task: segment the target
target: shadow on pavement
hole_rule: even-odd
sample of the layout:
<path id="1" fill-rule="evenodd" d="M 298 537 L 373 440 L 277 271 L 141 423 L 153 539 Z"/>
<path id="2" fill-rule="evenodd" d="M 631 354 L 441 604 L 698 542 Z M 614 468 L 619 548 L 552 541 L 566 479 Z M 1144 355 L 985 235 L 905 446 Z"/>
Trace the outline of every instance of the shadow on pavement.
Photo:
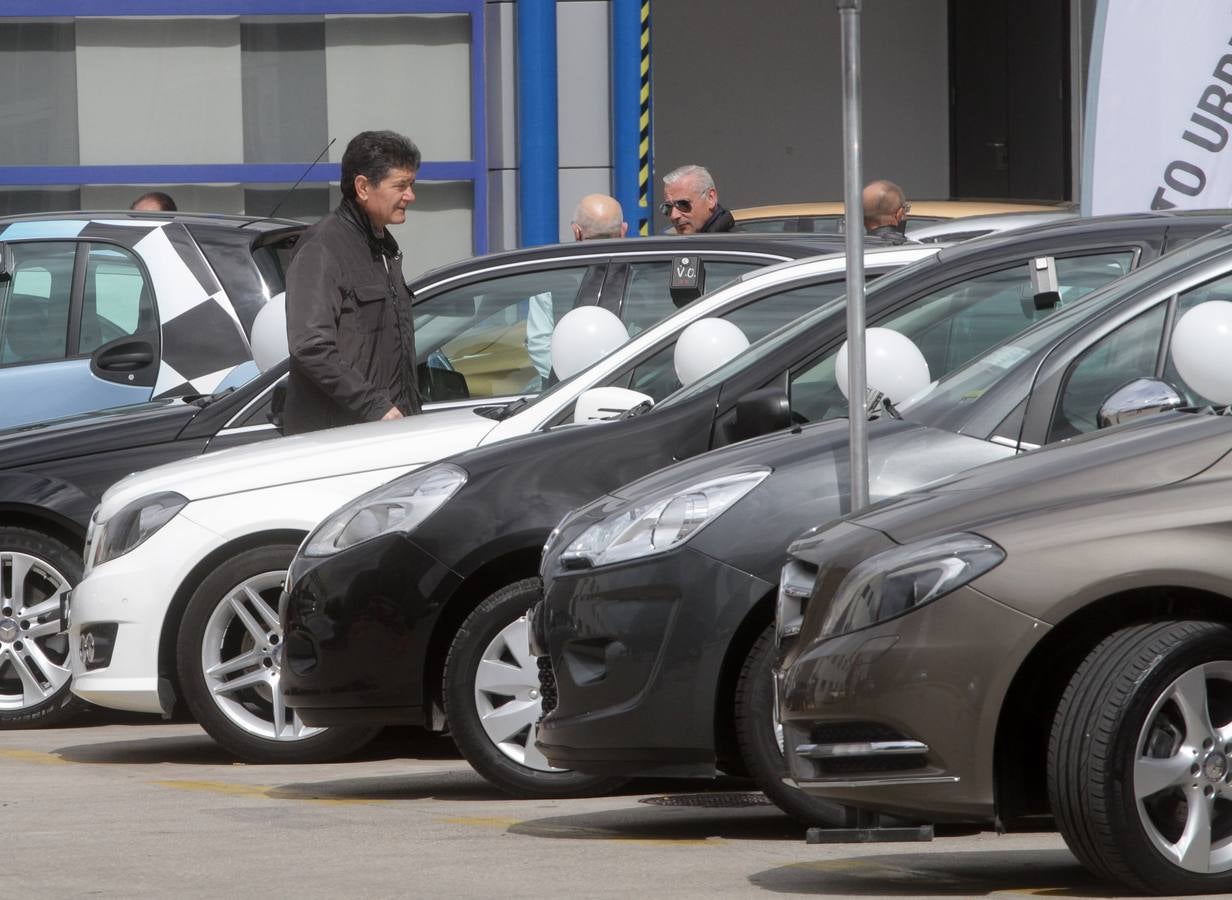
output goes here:
<path id="1" fill-rule="evenodd" d="M 644 797 L 625 808 L 564 816 L 555 816 L 521 822 L 508 828 L 510 833 L 543 838 L 592 839 L 691 843 L 713 838 L 744 840 L 804 841 L 805 828 L 772 805 L 758 792 L 714 792 L 712 783 L 700 782 L 711 791 L 689 793 L 687 784 L 684 792 Z"/>
<path id="2" fill-rule="evenodd" d="M 505 800 L 509 798 L 468 768 L 454 767 L 436 772 L 351 778 L 328 781 L 293 783 L 281 785 L 268 792 L 268 796 L 280 799 L 354 801 L 404 801 L 430 799 L 461 801 L 486 801 Z"/>
<path id="3" fill-rule="evenodd" d="M 1106 898 L 1120 896 L 1115 887 L 1097 880 L 1066 850 L 976 850 L 963 852 L 929 853 L 920 851 L 821 859 L 814 862 L 801 862 L 750 875 L 748 882 L 769 892 L 823 896 L 893 896 L 897 897 L 932 896 L 979 897 L 1000 893 L 1053 897 Z M 801 843 L 802 856 L 821 848 Z"/>

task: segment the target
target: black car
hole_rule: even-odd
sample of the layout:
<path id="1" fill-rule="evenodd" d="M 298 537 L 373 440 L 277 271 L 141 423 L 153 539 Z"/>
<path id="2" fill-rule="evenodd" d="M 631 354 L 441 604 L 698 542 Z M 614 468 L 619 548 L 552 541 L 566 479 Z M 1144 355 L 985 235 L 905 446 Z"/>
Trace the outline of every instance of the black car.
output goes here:
<path id="1" fill-rule="evenodd" d="M 790 640 L 800 618 L 791 611 L 833 572 L 785 565 L 788 544 L 807 529 L 849 511 L 848 438 L 845 424 L 833 422 L 742 444 L 667 469 L 598 500 L 566 518 L 544 552 L 545 601 L 536 617 L 538 649 L 548 651 L 558 702 L 539 726 L 539 748 L 551 764 L 597 774 L 715 774 L 737 752 L 769 797 L 806 822 L 825 817 L 812 798 L 782 781 L 787 775 L 771 712 L 774 602 L 778 596 L 781 638 Z M 869 471 L 873 498 L 890 496 L 988 461 L 1095 430 L 1099 425 L 1156 404 L 1156 394 L 1118 389 L 1143 377 L 1163 377 L 1190 406 L 1205 403 L 1175 372 L 1169 349 L 1172 326 L 1183 313 L 1199 303 L 1232 297 L 1232 233 L 1226 230 L 1171 254 L 1025 331 L 937 383 L 929 394 L 869 424 Z M 668 511 L 690 501 L 701 510 L 679 538 L 647 546 L 642 534 L 622 540 L 620 522 L 648 520 L 647 529 L 674 526 Z M 613 559 L 597 538 L 607 530 L 621 553 Z M 721 508 L 703 501 L 722 488 L 729 492 Z"/>
<path id="2" fill-rule="evenodd" d="M 221 395 L 146 403 L 0 432 L 0 566 L 7 599 L 0 611 L 0 728 L 51 722 L 71 711 L 66 637 L 58 629 L 58 597 L 82 578 L 81 552 L 90 515 L 105 489 L 127 474 L 213 450 L 278 436 L 271 419 L 276 385 L 286 365 Z M 838 247 L 835 238 L 722 236 L 594 241 L 495 254 L 455 263 L 428 272 L 409 283 L 414 295 L 420 381 L 429 411 L 533 394 L 543 385 L 525 344 L 529 298 L 547 298 L 557 316 L 575 305 L 599 304 L 620 316 L 631 331 L 653 324 L 699 293 L 754 269 Z M 279 232 L 278 254 L 268 250 L 245 268 L 247 244 L 233 239 L 227 251 L 206 243 L 206 255 L 233 296 L 247 298 L 237 313 L 250 330 L 259 299 L 282 290 L 282 270 L 300 226 Z M 687 254 L 693 278 L 674 278 L 675 263 Z M 228 219 L 227 235 L 238 231 L 237 224 Z M 1 626 L 11 620 L 16 631 Z"/>
<path id="3" fill-rule="evenodd" d="M 845 416 L 846 406 L 834 383 L 833 364 L 846 328 L 839 280 L 828 298 L 814 276 L 777 284 L 771 297 L 812 291 L 820 307 L 647 413 L 590 428 L 565 428 L 477 449 L 395 480 L 334 513 L 306 541 L 291 568 L 282 616 L 285 639 L 284 696 L 305 722 L 314 725 L 405 722 L 449 728 L 462 751 L 479 772 L 512 793 L 550 795 L 599 790 L 610 781 L 553 769 L 534 745 L 540 702 L 537 664 L 527 651 L 524 612 L 539 595 L 538 558 L 550 530 L 569 509 L 644 474 L 723 445 L 790 424 Z M 880 278 L 867 295 L 869 322 L 900 330 L 921 345 L 935 375 L 949 371 L 1048 312 L 1052 298 L 1034 294 L 1028 268 L 1055 266 L 1063 304 L 1227 220 L 1227 216 L 1147 216 L 1104 219 L 1026 231 L 942 251 L 938 257 Z M 330 542 L 361 518 L 377 536 L 341 550 Z M 622 373 L 620 386 L 639 387 L 639 377 L 671 365 L 656 355 Z M 606 654 L 625 652 L 603 640 L 592 662 L 600 672 Z M 724 758 L 736 768 L 739 754 L 724 732 Z M 399 525 L 392 511 L 404 503 L 418 504 Z M 703 752 L 715 743 L 713 731 L 695 738 Z M 613 626 L 624 616 L 613 609 Z"/>

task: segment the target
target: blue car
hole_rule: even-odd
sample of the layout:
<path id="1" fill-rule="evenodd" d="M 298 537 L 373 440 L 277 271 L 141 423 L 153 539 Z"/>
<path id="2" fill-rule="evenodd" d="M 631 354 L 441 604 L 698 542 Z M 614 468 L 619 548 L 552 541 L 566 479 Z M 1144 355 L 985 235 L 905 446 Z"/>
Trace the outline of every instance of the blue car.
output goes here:
<path id="1" fill-rule="evenodd" d="M 305 224 L 289 220 L 194 214 L 117 212 L 23 215 L 0 218 L 0 429 L 86 412 L 186 394 L 209 394 L 248 382 L 257 372 L 247 339 L 257 312 L 270 296 L 283 290 L 284 268 Z"/>

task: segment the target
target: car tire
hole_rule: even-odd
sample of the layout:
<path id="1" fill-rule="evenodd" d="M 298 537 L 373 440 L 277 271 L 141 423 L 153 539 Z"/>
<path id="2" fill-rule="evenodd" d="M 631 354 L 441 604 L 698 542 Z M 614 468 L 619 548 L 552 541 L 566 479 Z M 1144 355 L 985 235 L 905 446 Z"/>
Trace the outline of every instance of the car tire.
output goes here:
<path id="1" fill-rule="evenodd" d="M 58 539 L 31 529 L 17 527 L 0 527 L 0 729 L 46 727 L 65 724 L 89 705 L 71 693 L 68 634 L 60 630 L 59 597 L 80 582 L 83 572 L 82 555 Z"/>
<path id="2" fill-rule="evenodd" d="M 1159 621 L 1126 628 L 1105 639 L 1083 660 L 1064 693 L 1051 729 L 1048 752 L 1048 787 L 1053 813 L 1067 844 L 1080 861 L 1099 876 L 1122 883 L 1136 892 L 1170 895 L 1228 893 L 1232 887 L 1232 784 L 1228 783 L 1232 728 L 1232 628 L 1211 621 Z"/>
<path id="3" fill-rule="evenodd" d="M 295 544 L 276 544 L 245 550 L 218 566 L 199 584 L 189 601 L 178 630 L 176 657 L 180 686 L 190 712 L 211 737 L 240 760 L 251 763 L 326 763 L 350 755 L 371 741 L 381 729 L 368 726 L 310 727 L 283 703 L 279 689 L 282 633 L 277 617 L 278 598 L 296 548 Z"/>
<path id="4" fill-rule="evenodd" d="M 609 793 L 624 784 L 626 779 L 551 768 L 534 745 L 535 728 L 541 713 L 537 659 L 530 654 L 526 633 L 526 613 L 542 595 L 542 582 L 536 577 L 515 582 L 491 594 L 466 618 L 451 642 L 444 674 L 444 701 L 450 733 L 463 757 L 484 778 L 512 796 L 523 798 L 549 798 L 594 796 Z"/>
<path id="5" fill-rule="evenodd" d="M 774 702 L 773 665 L 775 660 L 774 629 L 773 624 L 761 633 L 746 656 L 735 691 L 735 719 L 738 744 L 743 761 L 754 781 L 771 801 L 802 824 L 809 827 L 843 827 L 847 822 L 847 808 L 840 804 L 812 796 L 783 782 L 789 773 L 781 741 L 781 731 L 774 719 Z"/>

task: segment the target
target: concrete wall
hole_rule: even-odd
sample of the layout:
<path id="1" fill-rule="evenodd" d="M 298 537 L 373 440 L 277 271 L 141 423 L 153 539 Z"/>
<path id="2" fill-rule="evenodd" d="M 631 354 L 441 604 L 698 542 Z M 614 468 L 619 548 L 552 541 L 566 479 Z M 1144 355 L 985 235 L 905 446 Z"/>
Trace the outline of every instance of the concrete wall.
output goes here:
<path id="1" fill-rule="evenodd" d="M 658 177 L 686 162 L 706 165 L 715 177 L 723 204 L 729 208 L 806 200 L 842 200 L 843 166 L 840 19 L 834 3 L 816 0 L 779 0 L 758 4 L 737 0 L 659 0 L 652 4 L 652 66 L 654 166 Z M 880 0 L 862 5 L 861 36 L 865 181 L 878 177 L 893 179 L 913 198 L 941 198 L 949 195 L 949 122 L 946 0 Z M 654 186 L 656 200 L 662 187 L 656 178 Z"/>

